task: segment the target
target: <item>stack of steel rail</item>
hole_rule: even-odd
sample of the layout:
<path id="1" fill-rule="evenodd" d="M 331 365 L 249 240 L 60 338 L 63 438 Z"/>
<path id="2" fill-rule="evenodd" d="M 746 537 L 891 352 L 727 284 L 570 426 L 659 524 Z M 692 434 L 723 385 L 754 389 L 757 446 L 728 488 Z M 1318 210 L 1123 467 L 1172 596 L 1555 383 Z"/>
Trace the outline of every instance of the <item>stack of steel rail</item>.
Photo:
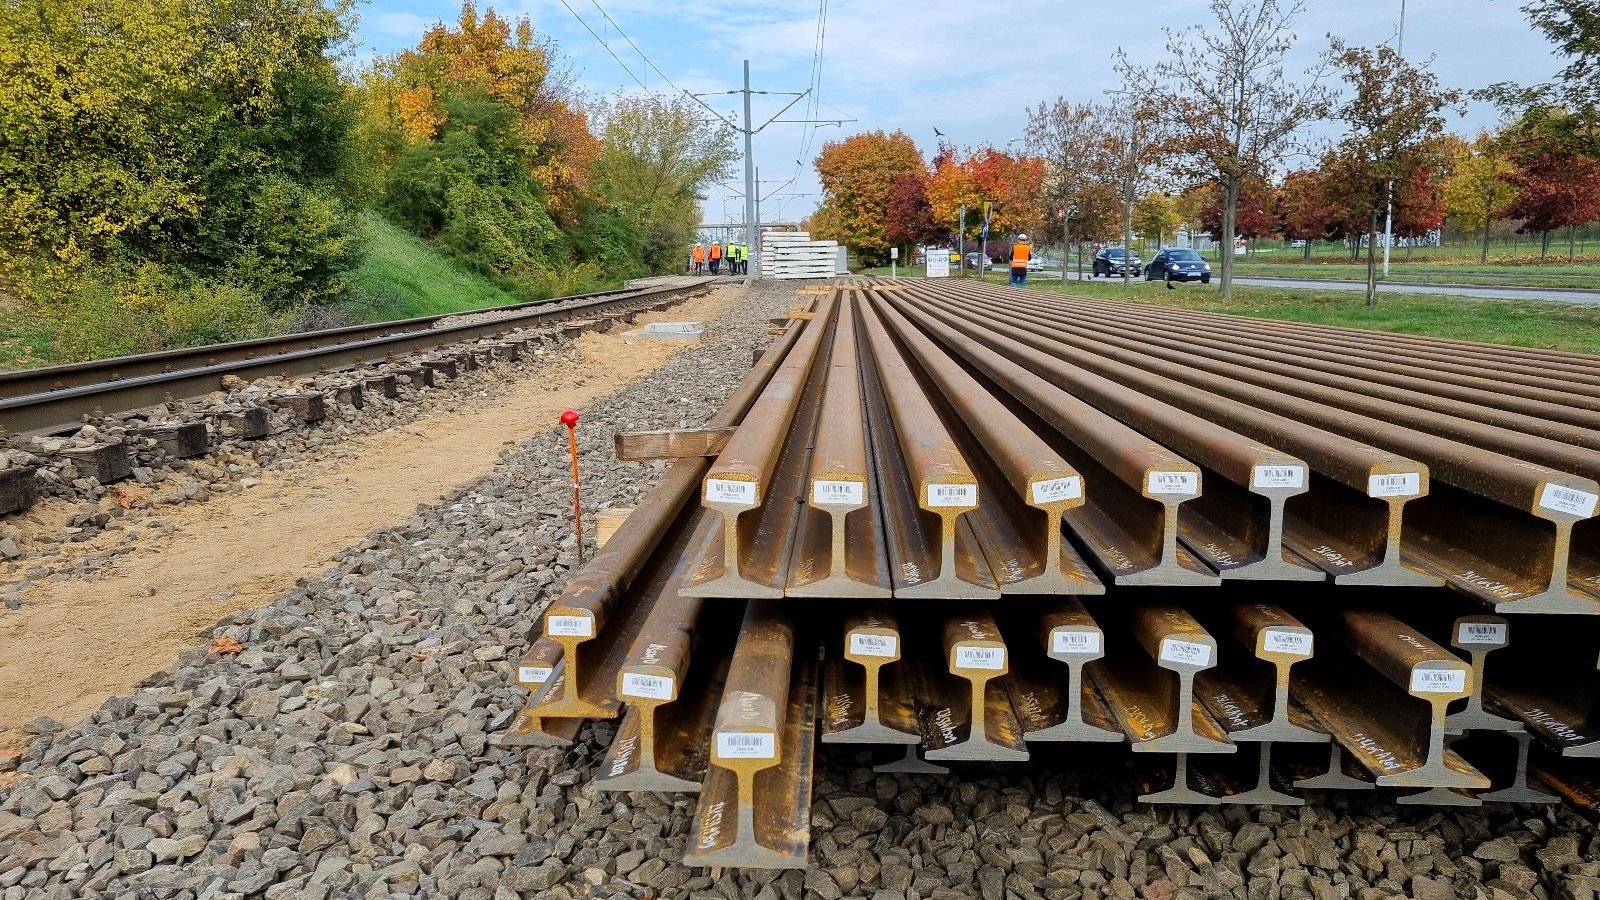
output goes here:
<path id="1" fill-rule="evenodd" d="M 1600 755 L 1599 682 L 1600 534 L 1593 522 L 1600 486 L 1600 359 L 1583 355 L 1274 322 L 1021 292 L 964 282 L 845 282 L 792 311 L 777 339 L 709 428 L 651 442 L 678 462 L 549 610 L 518 676 L 533 692 L 513 740 L 566 743 L 584 719 L 622 719 L 596 782 L 602 789 L 700 792 L 686 860 L 693 865 L 804 866 L 814 741 L 887 747 L 884 771 L 941 772 L 943 761 L 1026 761 L 1035 744 L 1128 742 L 1146 802 L 1302 804 L 1301 791 L 1397 789 L 1402 804 L 1559 801 L 1600 809 L 1600 780 L 1571 758 Z"/>

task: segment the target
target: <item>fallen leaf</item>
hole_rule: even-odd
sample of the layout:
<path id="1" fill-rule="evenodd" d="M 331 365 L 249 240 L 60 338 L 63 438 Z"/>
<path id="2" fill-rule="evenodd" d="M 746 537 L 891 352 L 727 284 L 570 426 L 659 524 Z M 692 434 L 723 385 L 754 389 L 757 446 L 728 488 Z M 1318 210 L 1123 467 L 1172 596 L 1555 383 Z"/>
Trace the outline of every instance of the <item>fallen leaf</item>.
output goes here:
<path id="1" fill-rule="evenodd" d="M 220 655 L 231 655 L 241 653 L 244 648 L 240 642 L 229 636 L 221 636 L 212 640 L 208 646 L 208 653 Z"/>

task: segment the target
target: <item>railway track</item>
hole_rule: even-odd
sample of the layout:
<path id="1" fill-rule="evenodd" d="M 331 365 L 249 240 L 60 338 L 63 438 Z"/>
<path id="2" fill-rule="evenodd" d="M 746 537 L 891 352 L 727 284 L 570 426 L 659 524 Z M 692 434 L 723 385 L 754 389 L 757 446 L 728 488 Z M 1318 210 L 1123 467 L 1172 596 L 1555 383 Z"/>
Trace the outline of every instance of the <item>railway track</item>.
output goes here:
<path id="1" fill-rule="evenodd" d="M 218 390 L 224 375 L 246 380 L 273 376 L 296 377 L 399 360 L 430 350 L 489 337 L 521 327 L 625 313 L 692 294 L 712 284 L 712 279 L 691 279 L 665 286 L 616 290 L 460 313 L 333 329 L 19 371 L 0 373 L 0 433 L 44 435 L 76 428 L 87 414 L 129 412 L 173 399 L 187 399 Z M 457 317 L 472 320 L 452 325 L 449 320 Z"/>
<path id="2" fill-rule="evenodd" d="M 1147 803 L 1300 805 L 1308 791 L 1388 789 L 1400 804 L 1556 803 L 1600 812 L 1599 757 L 1600 539 L 1594 521 L 1600 485 L 1600 362 L 1595 357 L 1154 309 L 948 282 L 843 282 L 790 311 L 777 338 L 708 429 L 650 443 L 674 467 L 546 613 L 524 671 L 543 673 L 509 742 L 564 745 L 586 718 L 622 720 L 596 786 L 611 790 L 676 790 L 700 794 L 685 861 L 698 865 L 805 867 L 813 741 L 880 746 L 883 771 L 939 772 L 953 762 L 1024 763 L 1036 744 L 1127 743 Z"/>

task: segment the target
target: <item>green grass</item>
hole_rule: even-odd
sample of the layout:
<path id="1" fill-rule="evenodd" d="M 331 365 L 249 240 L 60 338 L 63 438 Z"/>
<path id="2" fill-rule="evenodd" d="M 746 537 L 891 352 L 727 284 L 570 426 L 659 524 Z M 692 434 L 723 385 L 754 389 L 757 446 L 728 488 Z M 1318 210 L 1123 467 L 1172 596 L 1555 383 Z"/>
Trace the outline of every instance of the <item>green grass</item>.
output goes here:
<path id="1" fill-rule="evenodd" d="M 365 216 L 369 239 L 364 262 L 345 276 L 350 286 L 349 299 L 339 304 L 340 311 L 361 323 L 389 321 L 490 307 L 515 303 L 517 299 L 481 275 L 462 268 L 414 236 L 377 215 Z"/>
<path id="2" fill-rule="evenodd" d="M 1120 280 L 1065 282 L 1034 277 L 1028 283 L 1033 290 L 1263 318 L 1579 352 L 1600 353 L 1600 308 L 1552 302 L 1485 300 L 1433 295 L 1381 295 L 1375 307 L 1365 307 L 1362 295 L 1356 292 L 1236 285 L 1232 300 L 1224 303 L 1215 285 L 1186 284 L 1168 292 L 1163 284 L 1136 280 L 1125 289 Z M 902 277 L 921 277 L 921 267 L 899 270 Z M 1008 277 L 1003 273 L 986 279 L 1004 285 Z M 861 274 L 888 275 L 887 269 L 871 269 Z"/>

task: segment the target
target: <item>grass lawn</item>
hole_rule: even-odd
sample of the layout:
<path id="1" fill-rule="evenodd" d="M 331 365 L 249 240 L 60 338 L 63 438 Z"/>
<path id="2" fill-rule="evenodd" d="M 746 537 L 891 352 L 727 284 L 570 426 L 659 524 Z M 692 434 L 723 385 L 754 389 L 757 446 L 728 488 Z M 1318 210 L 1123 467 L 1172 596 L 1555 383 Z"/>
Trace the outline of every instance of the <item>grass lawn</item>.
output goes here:
<path id="1" fill-rule="evenodd" d="M 1169 292 L 1162 283 L 1135 281 L 1125 289 L 1120 280 L 1072 282 L 1030 278 L 1032 290 L 1255 317 L 1420 335 L 1600 354 L 1600 308 L 1552 302 L 1482 300 L 1430 295 L 1380 296 L 1377 306 L 1367 308 L 1360 293 L 1309 289 L 1235 286 L 1233 300 L 1223 303 L 1216 286 L 1181 285 Z M 988 278 L 993 283 L 1007 283 L 1005 274 Z M 863 274 L 888 274 L 875 269 Z"/>
<path id="2" fill-rule="evenodd" d="M 407 232 L 374 214 L 366 217 L 369 239 L 366 257 L 360 265 L 345 276 L 350 288 L 350 299 L 340 304 L 340 310 L 360 323 L 390 321 L 516 303 L 516 298 L 481 276 L 459 266 Z"/>

